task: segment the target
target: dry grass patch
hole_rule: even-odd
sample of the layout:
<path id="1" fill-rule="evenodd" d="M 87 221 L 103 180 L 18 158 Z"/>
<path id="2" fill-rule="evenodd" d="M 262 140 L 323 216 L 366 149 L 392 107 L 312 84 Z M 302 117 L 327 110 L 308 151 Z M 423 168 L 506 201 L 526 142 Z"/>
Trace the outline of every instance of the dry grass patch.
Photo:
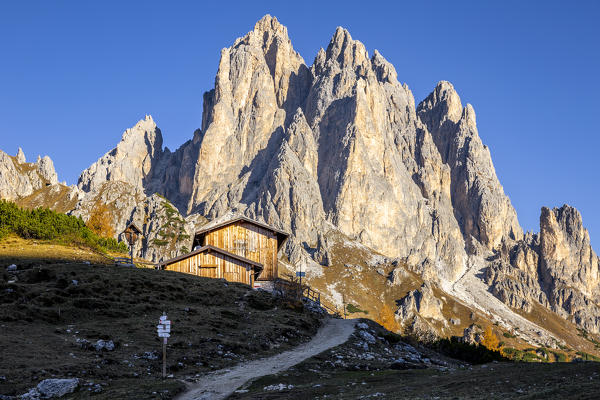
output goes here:
<path id="1" fill-rule="evenodd" d="M 111 266 L 105 258 L 93 259 L 94 254 L 80 249 L 65 249 L 61 246 L 29 243 L 20 239 L 10 239 L 10 243 L 0 243 L 0 266 L 16 263 L 19 271 L 9 274 L 4 267 L 0 271 L 0 327 L 3 337 L 0 346 L 0 394 L 13 395 L 21 394 L 45 378 L 79 377 L 85 381 L 104 384 L 102 393 L 93 395 L 95 399 L 137 399 L 170 398 L 184 386 L 176 380 L 160 380 L 161 343 L 156 336 L 156 323 L 164 309 L 173 323 L 168 353 L 168 371 L 176 378 L 184 378 L 235 364 L 243 360 L 261 357 L 285 350 L 309 339 L 318 328 L 320 321 L 314 314 L 300 310 L 291 310 L 267 293 L 251 290 L 248 286 L 173 272 Z M 92 346 L 100 339 L 113 341 L 116 349 L 98 351 Z M 89 392 L 79 391 L 74 398 L 87 398 Z M 19 258 L 17 251 L 21 250 L 28 258 Z M 53 249 L 57 251 L 52 258 L 46 258 Z"/>

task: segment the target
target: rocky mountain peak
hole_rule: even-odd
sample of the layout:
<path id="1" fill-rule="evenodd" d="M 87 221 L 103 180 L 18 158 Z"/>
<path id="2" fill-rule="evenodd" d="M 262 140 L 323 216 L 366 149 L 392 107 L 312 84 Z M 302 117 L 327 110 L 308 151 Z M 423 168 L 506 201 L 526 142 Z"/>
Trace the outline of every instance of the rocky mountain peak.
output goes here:
<path id="1" fill-rule="evenodd" d="M 17 155 L 12 157 L 0 150 L 0 199 L 15 200 L 30 195 L 35 191 L 58 183 L 58 178 L 52 160 L 47 156 L 42 157 L 38 156 L 35 163 L 27 163 L 23 152 L 20 147 Z"/>
<path id="2" fill-rule="evenodd" d="M 276 17 L 267 14 L 257 21 L 254 27 L 254 32 L 261 33 L 269 33 L 277 35 L 285 38 L 289 40 L 288 37 L 287 28 L 278 21 Z"/>
<path id="3" fill-rule="evenodd" d="M 599 259 L 591 247 L 588 230 L 584 228 L 581 215 L 578 210 L 568 205 L 561 206 L 563 207 L 550 209 L 543 206 L 540 218 L 540 240 L 541 268 L 545 284 L 549 285 L 559 280 L 571 283 L 575 282 L 586 296 L 593 296 L 600 282 Z"/>
<path id="4" fill-rule="evenodd" d="M 46 155 L 46 156 L 40 158 L 39 155 L 36 163 L 38 172 L 43 179 L 47 181 L 49 184 L 53 185 L 58 183 L 58 179 L 53 162 L 50 157 Z"/>
<path id="5" fill-rule="evenodd" d="M 116 147 L 107 153 L 87 169 L 83 171 L 79 178 L 78 187 L 82 190 L 87 192 L 97 190 L 107 181 L 119 181 L 126 182 L 138 189 L 144 191 L 144 181 L 149 175 L 153 165 L 161 155 L 163 140 L 161 132 L 150 115 L 146 115 L 144 119 L 138 121 L 134 127 L 126 130 L 123 134 L 121 140 Z"/>
<path id="6" fill-rule="evenodd" d="M 357 40 L 353 40 L 349 32 L 342 27 L 338 27 L 335 32 L 326 50 L 326 60 L 331 60 L 333 68 L 338 68 L 342 70 L 348 68 L 353 70 L 360 75 L 366 75 L 366 71 L 370 63 L 368 53 L 363 43 Z"/>
<path id="7" fill-rule="evenodd" d="M 438 129 L 447 121 L 454 123 L 458 123 L 463 113 L 463 108 L 460 97 L 450 82 L 444 81 L 440 81 L 426 99 L 421 102 L 417 109 L 417 113 L 422 116 L 427 113 L 428 118 L 422 118 L 430 131 Z"/>
<path id="8" fill-rule="evenodd" d="M 397 73 L 393 65 L 386 60 L 379 52 L 378 50 L 374 50 L 374 53 L 371 59 L 372 67 L 377 76 L 377 79 L 381 82 L 386 83 L 397 83 Z"/>
<path id="9" fill-rule="evenodd" d="M 19 147 L 18 150 L 16 157 L 17 161 L 21 164 L 26 162 L 26 158 L 24 153 L 21 147 Z"/>

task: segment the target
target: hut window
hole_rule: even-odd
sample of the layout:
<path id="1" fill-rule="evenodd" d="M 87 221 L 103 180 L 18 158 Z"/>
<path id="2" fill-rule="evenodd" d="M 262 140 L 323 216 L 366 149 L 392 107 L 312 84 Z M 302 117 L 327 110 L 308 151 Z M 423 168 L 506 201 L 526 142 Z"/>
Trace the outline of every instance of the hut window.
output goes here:
<path id="1" fill-rule="evenodd" d="M 251 232 L 249 235 L 248 247 L 248 251 L 251 252 L 256 252 L 257 250 L 257 236 L 255 233 Z"/>
<path id="2" fill-rule="evenodd" d="M 241 239 L 238 239 L 234 241 L 235 252 L 240 255 L 244 255 L 246 251 L 247 247 L 247 243 L 245 240 Z"/>

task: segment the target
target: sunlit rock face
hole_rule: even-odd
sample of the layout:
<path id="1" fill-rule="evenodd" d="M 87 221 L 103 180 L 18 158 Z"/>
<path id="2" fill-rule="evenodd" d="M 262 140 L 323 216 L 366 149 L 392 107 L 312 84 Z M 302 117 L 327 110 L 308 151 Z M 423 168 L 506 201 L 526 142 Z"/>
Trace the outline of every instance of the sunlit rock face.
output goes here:
<path id="1" fill-rule="evenodd" d="M 506 244 L 498 254 L 499 258 L 493 261 L 487 269 L 485 278 L 493 294 L 512 307 L 530 312 L 536 302 L 546 306 L 564 318 L 571 318 L 579 326 L 593 333 L 600 333 L 600 280 L 599 259 L 591 246 L 588 231 L 584 228 L 580 213 L 572 206 L 565 205 L 552 209 L 542 207 L 540 219 L 540 235 L 527 234 L 522 241 Z"/>
<path id="2" fill-rule="evenodd" d="M 85 192 L 95 191 L 107 181 L 118 181 L 127 182 L 137 189 L 143 190 L 145 181 L 149 175 L 154 164 L 159 158 L 162 153 L 162 135 L 151 116 L 146 115 L 145 119 L 141 120 L 132 128 L 125 131 L 121 140 L 114 149 L 107 153 L 82 173 L 79 178 L 78 187 Z"/>
<path id="3" fill-rule="evenodd" d="M 473 257 L 480 257 L 486 268 L 482 277 L 494 295 L 513 308 L 530 311 L 539 303 L 591 330 L 598 331 L 598 261 L 577 211 L 570 207 L 542 211 L 540 234 L 523 234 L 515 212 L 496 175 L 489 150 L 478 135 L 474 107 L 463 103 L 451 83 L 440 81 L 425 99 L 417 105 L 407 85 L 400 82 L 395 68 L 376 49 L 372 54 L 344 28 L 337 28 L 326 47 L 319 50 L 310 67 L 294 49 L 286 28 L 268 14 L 256 23 L 252 31 L 222 50 L 213 89 L 203 95 L 202 123 L 190 139 L 174 152 L 162 147 L 162 133 L 149 115 L 125 132 L 119 144 L 81 174 L 74 213 L 88 218 L 95 204 L 106 201 L 115 207 L 114 225 L 116 233 L 130 221 L 142 225 L 147 238 L 135 251 L 157 261 L 188 250 L 189 243 L 174 243 L 167 248 L 152 245 L 164 241 L 153 233 L 169 222 L 170 207 L 176 207 L 176 219 L 183 221 L 176 237 L 191 235 L 203 222 L 237 212 L 292 233 L 283 251 L 292 263 L 312 261 L 316 265 L 331 266 L 336 236 L 403 263 L 426 281 L 438 286 L 453 283 L 464 273 Z M 28 195 L 43 183 L 57 181 L 51 161 L 43 159 L 28 165 L 21 151 L 14 158 L 0 152 L 0 193 L 4 199 Z M 428 303 L 429 285 L 421 291 L 422 314 L 435 319 L 433 303 Z"/>
<path id="4" fill-rule="evenodd" d="M 23 150 L 19 148 L 16 156 L 11 156 L 0 150 L 0 198 L 7 200 L 15 200 L 30 195 L 37 190 L 49 186 L 58 184 L 58 179 L 53 162 L 48 156 L 38 157 L 36 163 L 27 163 Z"/>

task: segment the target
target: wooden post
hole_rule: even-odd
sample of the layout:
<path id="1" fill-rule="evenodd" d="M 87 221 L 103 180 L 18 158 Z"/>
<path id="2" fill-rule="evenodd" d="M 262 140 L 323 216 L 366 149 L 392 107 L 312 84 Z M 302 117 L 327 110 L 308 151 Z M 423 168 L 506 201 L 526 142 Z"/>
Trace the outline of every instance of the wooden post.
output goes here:
<path id="1" fill-rule="evenodd" d="M 166 378 L 166 353 L 167 337 L 163 338 L 163 358 L 162 375 L 163 379 Z"/>

